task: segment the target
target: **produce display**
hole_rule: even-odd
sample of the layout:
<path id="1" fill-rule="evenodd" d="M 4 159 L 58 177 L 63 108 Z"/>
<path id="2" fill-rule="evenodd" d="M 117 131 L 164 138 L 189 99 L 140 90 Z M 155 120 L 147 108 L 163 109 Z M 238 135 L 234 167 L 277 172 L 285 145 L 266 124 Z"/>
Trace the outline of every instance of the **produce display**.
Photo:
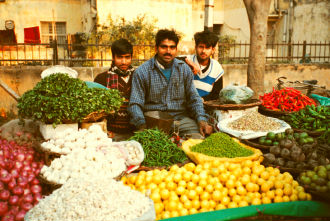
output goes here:
<path id="1" fill-rule="evenodd" d="M 191 151 L 201 153 L 209 156 L 230 158 L 241 157 L 251 156 L 254 152 L 251 150 L 247 149 L 236 142 L 228 135 L 224 133 L 218 132 L 220 133 L 213 133 L 202 142 L 198 144 L 191 147 L 190 149 Z"/>
<path id="2" fill-rule="evenodd" d="M 269 93 L 265 93 L 264 95 L 259 97 L 259 98 L 262 102 L 262 106 L 268 109 L 276 111 L 288 111 L 286 112 L 298 111 L 301 109 L 305 108 L 307 106 L 312 105 L 316 106 L 316 104 L 314 100 L 303 94 L 298 90 L 291 88 L 288 87 L 280 90 L 275 90 L 273 87 L 273 91 Z"/>
<path id="3" fill-rule="evenodd" d="M 102 177 L 105 179 L 110 179 L 115 177 L 121 174 L 126 168 L 125 161 L 122 154 L 118 148 L 105 148 L 96 150 L 95 148 L 88 148 L 81 150 L 75 150 L 67 155 L 63 155 L 59 158 L 54 159 L 51 163 L 49 167 L 45 165 L 41 170 L 41 175 L 48 181 L 58 184 L 64 184 L 72 178 L 85 178 Z"/>
<path id="4" fill-rule="evenodd" d="M 106 113 L 110 113 L 119 109 L 124 100 L 119 91 L 111 89 L 89 88 L 87 86 L 82 80 L 69 77 L 67 74 L 57 73 L 44 78 L 31 90 L 25 92 L 18 102 L 18 114 L 21 119 L 26 118 L 40 121 L 44 123 L 53 123 L 53 125 L 60 124 L 66 121 L 73 122 L 81 122 L 84 117 L 93 112 L 104 110 Z"/>
<path id="5" fill-rule="evenodd" d="M 173 143 L 170 139 L 167 134 L 157 129 L 146 129 L 146 130 L 135 132 L 135 135 L 128 139 L 130 140 L 134 140 L 138 142 L 142 145 L 145 156 L 144 160 L 141 165 L 149 167 L 162 166 L 170 166 L 177 163 L 182 163 L 188 159 L 184 152 Z"/>
<path id="6" fill-rule="evenodd" d="M 229 123 L 228 124 L 227 126 L 232 129 L 242 131 L 257 131 L 255 132 L 262 131 L 273 131 L 278 129 L 282 126 L 279 122 L 275 121 L 272 119 L 256 112 L 250 111 L 252 112 L 250 112 L 235 120 Z"/>
<path id="7" fill-rule="evenodd" d="M 330 128 L 330 106 L 317 106 L 319 107 L 312 106 L 308 106 L 304 109 L 299 111 L 282 117 L 282 119 L 289 123 L 293 128 L 296 128 L 311 131 L 319 132 L 323 132 Z"/>
<path id="8" fill-rule="evenodd" d="M 131 221 L 141 216 L 149 210 L 153 208 L 150 200 L 142 194 L 137 191 L 132 190 L 128 187 L 111 179 L 102 179 L 85 180 L 87 179 L 73 179 L 64 184 L 60 189 L 56 190 L 50 195 L 41 200 L 37 205 L 26 214 L 25 221 L 56 221 L 73 220 L 77 221 L 90 220 L 110 220 Z"/>
<path id="9" fill-rule="evenodd" d="M 181 167 L 175 165 L 171 167 L 169 171 L 165 170 L 141 171 L 136 176 L 124 177 L 120 180 L 125 184 L 144 193 L 149 189 L 151 190 L 150 198 L 154 201 L 157 219 L 163 219 L 202 212 L 254 205 L 302 200 L 311 200 L 311 195 L 305 192 L 303 187 L 298 184 L 288 172 L 280 173 L 279 169 L 271 167 L 265 167 L 257 161 L 248 160 L 239 164 L 217 161 L 196 165 L 189 163 Z"/>
<path id="10" fill-rule="evenodd" d="M 99 146 L 110 147 L 112 143 L 112 139 L 108 138 L 107 134 L 103 131 L 99 125 L 93 125 L 86 129 L 80 129 L 76 131 L 72 129 L 67 129 L 61 133 L 57 133 L 54 138 L 42 143 L 41 146 L 43 150 L 48 151 L 53 153 L 64 154 L 68 154 L 74 150 L 86 149 L 87 148 L 96 148 Z"/>
<path id="11" fill-rule="evenodd" d="M 13 141 L 8 142 L 6 139 L 0 139 L 0 216 L 1 220 L 13 220 L 22 221 L 26 212 L 30 210 L 42 197 L 42 189 L 37 178 L 43 163 L 39 156 L 32 148 L 25 145 L 19 145 Z"/>
<path id="12" fill-rule="evenodd" d="M 325 165 L 327 166 L 318 166 L 313 168 L 313 170 L 309 170 L 305 172 L 302 172 L 299 177 L 300 184 L 306 186 L 306 188 L 310 189 L 317 192 L 317 193 L 326 194 L 329 199 L 330 197 L 330 164 Z"/>
<path id="13" fill-rule="evenodd" d="M 318 152 L 317 146 L 313 138 L 308 136 L 308 134 L 304 132 L 300 133 L 296 133 L 291 129 L 287 129 L 284 133 L 276 134 L 272 133 L 268 133 L 266 137 L 259 138 L 259 142 L 271 145 L 276 145 L 269 148 L 269 153 L 263 155 L 264 157 L 264 163 L 284 167 L 290 168 L 305 169 L 312 168 L 319 165 L 324 165 L 330 162 L 329 161 L 324 154 Z"/>

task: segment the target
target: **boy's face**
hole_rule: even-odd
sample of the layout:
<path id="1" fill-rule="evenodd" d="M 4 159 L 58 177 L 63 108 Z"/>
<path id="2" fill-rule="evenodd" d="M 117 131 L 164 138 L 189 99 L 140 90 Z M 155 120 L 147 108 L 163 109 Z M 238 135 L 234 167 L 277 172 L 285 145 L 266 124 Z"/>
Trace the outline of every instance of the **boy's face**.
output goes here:
<path id="1" fill-rule="evenodd" d="M 115 54 L 114 59 L 114 65 L 116 66 L 123 71 L 127 71 L 132 62 L 132 55 L 130 54 L 125 54 L 119 55 Z"/>
<path id="2" fill-rule="evenodd" d="M 169 64 L 172 62 L 176 55 L 177 51 L 177 46 L 175 42 L 172 40 L 166 39 L 162 41 L 159 46 L 156 46 L 156 51 L 159 61 L 165 64 Z"/>
<path id="3" fill-rule="evenodd" d="M 203 61 L 206 60 L 210 60 L 208 59 L 212 56 L 215 51 L 215 47 L 210 46 L 208 47 L 203 43 L 199 43 L 196 47 L 196 52 L 198 59 Z"/>

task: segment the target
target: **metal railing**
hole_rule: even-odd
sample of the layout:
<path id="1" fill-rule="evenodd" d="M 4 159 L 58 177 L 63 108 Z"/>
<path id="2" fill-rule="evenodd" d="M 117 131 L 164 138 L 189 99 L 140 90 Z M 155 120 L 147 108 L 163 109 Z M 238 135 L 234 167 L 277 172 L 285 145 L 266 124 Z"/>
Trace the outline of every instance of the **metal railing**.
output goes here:
<path id="1" fill-rule="evenodd" d="M 51 43 L 45 44 L 30 44 L 24 43 L 0 45 L 0 66 L 11 65 L 52 65 L 61 64 L 67 66 L 90 66 L 97 67 L 110 66 L 112 60 L 111 49 L 111 45 L 101 44 L 61 44 L 54 41 Z M 133 45 L 133 65 L 139 65 L 153 56 L 154 52 L 154 45 Z"/>
<path id="2" fill-rule="evenodd" d="M 0 45 L 0 66 L 11 65 L 52 65 L 61 64 L 67 66 L 86 66 L 101 67 L 110 66 L 112 60 L 111 49 L 111 45 L 101 44 L 60 44 L 55 41 L 51 43 L 45 44 L 30 44 L 24 43 Z M 301 43 L 279 43 L 267 44 L 266 49 L 266 59 L 267 63 L 330 63 L 330 42 L 320 42 L 308 43 L 305 41 Z M 243 64 L 248 62 L 250 44 L 238 42 L 234 43 L 225 43 L 219 42 L 219 61 L 221 64 L 232 63 L 238 63 Z M 154 45 L 134 45 L 133 65 L 139 65 L 150 58 L 154 55 Z"/>
<path id="3" fill-rule="evenodd" d="M 308 43 L 305 41 L 301 42 L 293 43 L 274 43 L 266 45 L 266 62 L 269 63 L 330 63 L 330 42 L 312 42 Z M 250 47 L 250 43 L 234 42 L 236 43 L 223 43 L 219 42 L 219 62 L 223 64 L 228 63 L 246 63 L 248 62 Z"/>

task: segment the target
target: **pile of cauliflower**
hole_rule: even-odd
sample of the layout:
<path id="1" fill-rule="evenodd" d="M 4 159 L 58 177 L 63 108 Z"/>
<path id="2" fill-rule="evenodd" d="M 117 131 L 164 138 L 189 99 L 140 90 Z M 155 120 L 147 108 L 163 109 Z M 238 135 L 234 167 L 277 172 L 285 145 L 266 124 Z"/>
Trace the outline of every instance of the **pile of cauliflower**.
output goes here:
<path id="1" fill-rule="evenodd" d="M 111 146 L 112 141 L 102 129 L 99 125 L 93 125 L 86 129 L 80 129 L 76 131 L 72 129 L 67 129 L 63 132 L 58 133 L 51 139 L 41 144 L 42 149 L 49 152 L 53 153 L 62 154 L 68 154 L 74 150 L 79 150 L 89 148 L 95 148 L 101 146 L 107 147 Z"/>
<path id="2" fill-rule="evenodd" d="M 104 149 L 89 148 L 81 150 L 76 150 L 67 155 L 63 155 L 59 158 L 54 159 L 49 166 L 43 166 L 40 173 L 47 180 L 59 184 L 63 184 L 72 178 L 88 178 L 101 177 L 109 179 L 116 177 L 126 170 L 126 162 L 118 148 L 112 148 Z"/>
<path id="3" fill-rule="evenodd" d="M 92 220 L 95 221 L 131 221 L 141 216 L 151 209 L 153 210 L 152 205 L 152 201 L 139 192 L 131 189 L 120 182 L 110 179 L 101 179 L 72 179 L 62 186 L 60 189 L 56 190 L 50 195 L 39 201 L 39 203 L 26 214 L 25 219 L 27 221 L 82 221 Z"/>

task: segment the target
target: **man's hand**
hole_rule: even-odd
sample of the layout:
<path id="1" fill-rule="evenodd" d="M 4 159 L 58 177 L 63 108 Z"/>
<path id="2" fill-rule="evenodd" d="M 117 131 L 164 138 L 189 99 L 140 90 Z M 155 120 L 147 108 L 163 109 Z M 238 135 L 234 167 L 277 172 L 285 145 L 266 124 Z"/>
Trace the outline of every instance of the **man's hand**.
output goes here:
<path id="1" fill-rule="evenodd" d="M 195 64 L 194 62 L 190 60 L 189 60 L 186 56 L 185 61 L 189 66 L 191 69 L 193 73 L 193 74 L 197 75 L 196 74 L 200 73 L 201 70 L 200 69 L 199 65 Z"/>
<path id="2" fill-rule="evenodd" d="M 199 128 L 200 132 L 204 137 L 206 133 L 208 135 L 211 134 L 213 131 L 213 127 L 210 125 L 205 121 L 200 121 L 199 124 Z"/>
<path id="3" fill-rule="evenodd" d="M 143 124 L 137 127 L 138 130 L 136 131 L 142 131 L 146 129 L 147 128 L 146 124 Z"/>

